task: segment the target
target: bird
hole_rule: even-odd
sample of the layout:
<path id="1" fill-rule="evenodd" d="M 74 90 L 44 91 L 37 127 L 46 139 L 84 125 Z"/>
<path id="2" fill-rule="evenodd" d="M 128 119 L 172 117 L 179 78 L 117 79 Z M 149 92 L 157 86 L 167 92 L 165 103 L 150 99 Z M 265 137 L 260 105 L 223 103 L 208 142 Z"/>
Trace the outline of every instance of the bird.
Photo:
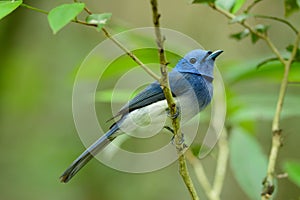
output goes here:
<path id="1" fill-rule="evenodd" d="M 121 108 L 117 114 L 110 119 L 118 119 L 110 128 L 107 132 L 103 135 L 89 147 L 68 167 L 60 177 L 61 182 L 66 183 L 84 166 L 98 153 L 108 145 L 117 137 L 123 133 L 133 132 L 137 132 L 137 134 L 145 134 L 145 131 L 155 130 L 151 128 L 144 128 L 138 124 L 141 123 L 150 123 L 154 126 L 158 126 L 161 131 L 164 127 L 171 131 L 173 126 L 167 125 L 169 117 L 178 117 L 176 116 L 171 116 L 168 107 L 160 82 L 156 81 L 149 85 Z M 178 114 L 180 117 L 180 123 L 185 123 L 188 121 L 210 104 L 213 96 L 213 75 L 215 59 L 224 51 L 222 50 L 213 51 L 200 49 L 196 49 L 189 52 L 182 58 L 178 62 L 174 68 L 168 74 L 170 88 L 176 103 Z M 139 123 L 133 121 L 138 119 Z M 152 119 L 149 121 L 149 117 Z"/>

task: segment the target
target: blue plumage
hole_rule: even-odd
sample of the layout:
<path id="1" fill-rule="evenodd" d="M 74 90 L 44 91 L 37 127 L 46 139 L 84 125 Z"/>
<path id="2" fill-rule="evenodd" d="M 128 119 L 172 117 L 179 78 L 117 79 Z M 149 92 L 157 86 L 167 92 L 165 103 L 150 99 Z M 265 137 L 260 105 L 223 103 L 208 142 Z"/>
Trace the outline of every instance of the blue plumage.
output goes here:
<path id="1" fill-rule="evenodd" d="M 172 93 L 175 98 L 176 102 L 180 109 L 181 123 L 184 123 L 189 120 L 206 107 L 211 101 L 213 94 L 213 88 L 212 84 L 213 78 L 213 71 L 215 58 L 220 55 L 223 51 L 219 50 L 212 52 L 198 49 L 190 52 L 178 62 L 174 69 L 169 74 L 169 80 Z M 108 132 L 100 138 L 76 159 L 61 177 L 61 182 L 68 182 L 89 160 L 106 146 L 116 137 L 123 132 L 137 131 L 141 135 L 145 130 L 133 123 L 132 119 L 137 119 L 143 123 L 150 117 L 154 120 L 150 121 L 154 125 L 158 124 L 161 129 L 164 127 L 164 120 L 167 115 L 167 106 L 164 94 L 158 82 L 154 82 L 147 87 L 124 106 L 120 110 L 115 117 L 119 117 L 119 120 L 113 124 Z M 147 131 L 152 130 L 148 128 Z"/>

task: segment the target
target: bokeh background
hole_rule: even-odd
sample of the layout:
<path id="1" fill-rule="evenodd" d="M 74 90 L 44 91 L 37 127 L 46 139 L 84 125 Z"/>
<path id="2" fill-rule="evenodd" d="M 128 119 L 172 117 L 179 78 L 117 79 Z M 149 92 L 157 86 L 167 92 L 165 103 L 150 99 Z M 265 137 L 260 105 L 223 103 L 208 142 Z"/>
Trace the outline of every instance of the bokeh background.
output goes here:
<path id="1" fill-rule="evenodd" d="M 47 22 L 47 16 L 21 7 L 0 21 L 0 175 L 0 199 L 22 200 L 49 199 L 123 199 L 189 199 L 189 195 L 177 171 L 177 162 L 159 171 L 145 174 L 129 174 L 111 169 L 94 160 L 68 184 L 61 184 L 58 177 L 68 165 L 84 148 L 76 132 L 72 114 L 72 89 L 78 67 L 88 53 L 100 42 L 105 39 L 101 32 L 97 32 L 93 28 L 70 24 L 54 36 Z M 256 70 L 256 64 L 272 55 L 262 40 L 253 45 L 249 38 L 239 41 L 229 38 L 230 34 L 242 30 L 239 25 L 228 24 L 228 20 L 204 5 L 192 5 L 185 1 L 159 1 L 162 26 L 179 31 L 193 38 L 208 49 L 223 49 L 224 53 L 219 57 L 218 64 L 230 97 L 235 97 L 227 104 L 238 114 L 234 115 L 235 119 L 227 119 L 233 123 L 238 121 L 256 138 L 265 154 L 269 153 L 271 142 L 271 120 L 274 113 L 278 89 L 282 70 L 280 66 L 274 64 L 260 70 Z M 149 1 L 123 0 L 125 1 L 109 0 L 97 1 L 88 0 L 84 1 L 93 12 L 113 12 L 111 23 L 108 27 L 113 34 L 131 28 L 152 26 L 151 8 Z M 298 149 L 300 139 L 299 132 L 300 109 L 299 104 L 300 97 L 299 84 L 289 84 L 282 125 L 285 134 L 283 147 L 280 152 L 277 172 L 283 172 L 282 163 L 288 160 L 300 160 Z M 270 25 L 270 36 L 281 51 L 294 40 L 294 34 L 283 25 L 270 21 L 263 21 Z M 221 199 L 248 199 L 236 180 L 229 165 Z M 287 179 L 279 179 L 278 184 L 279 188 L 275 199 L 300 199 L 300 189 Z M 283 1 L 265 0 L 255 7 L 254 12 L 269 15 L 284 17 Z M 28 1 L 27 4 L 47 10 L 69 1 Z M 212 178 L 216 160 L 213 155 L 201 160 L 207 170 L 208 177 Z M 112 113 L 107 107 L 108 104 L 100 102 L 97 106 L 98 110 L 106 106 L 101 112 L 100 120 L 110 118 Z M 288 18 L 299 28 L 299 12 Z M 296 68 L 291 77 L 293 82 L 299 80 L 299 72 Z M 197 184 L 201 199 L 205 199 L 201 187 Z M 114 82 L 107 80 L 107 87 Z M 252 21 L 254 23 L 263 22 L 260 20 Z"/>

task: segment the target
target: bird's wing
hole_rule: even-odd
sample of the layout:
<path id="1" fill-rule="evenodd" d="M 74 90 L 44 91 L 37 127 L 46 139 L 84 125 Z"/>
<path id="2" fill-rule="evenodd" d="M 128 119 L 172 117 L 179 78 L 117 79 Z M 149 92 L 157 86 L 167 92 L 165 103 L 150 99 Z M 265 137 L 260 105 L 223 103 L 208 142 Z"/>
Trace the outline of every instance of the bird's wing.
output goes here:
<path id="1" fill-rule="evenodd" d="M 157 82 L 155 82 L 151 84 L 138 94 L 131 100 L 125 105 L 123 106 L 117 114 L 112 119 L 126 114 L 132 111 L 151 104 L 161 100 L 165 99 L 162 89 L 160 86 L 161 85 Z"/>
<path id="2" fill-rule="evenodd" d="M 122 116 L 132 111 L 146 106 L 159 101 L 165 99 L 165 97 L 162 89 L 159 83 L 155 82 L 151 84 L 138 94 L 124 106 L 123 106 L 117 114 L 112 118 L 110 120 L 115 118 L 119 116 Z M 175 93 L 174 91 L 173 94 L 174 98 L 176 95 L 174 94 L 178 94 L 178 87 L 174 86 L 181 80 L 185 78 L 183 74 L 178 72 L 174 73 L 175 72 L 171 72 L 169 73 L 170 87 L 173 92 L 173 88 L 177 88 Z"/>
<path id="3" fill-rule="evenodd" d="M 158 101 L 164 100 L 165 96 L 161 87 L 159 83 L 157 81 L 151 84 L 138 94 L 131 100 L 121 108 L 119 112 L 114 116 L 107 121 L 109 121 L 117 117 L 122 116 L 137 109 L 147 106 Z M 169 73 L 169 79 L 173 97 L 175 97 L 183 93 L 187 89 L 184 87 L 180 87 L 180 83 L 182 85 L 183 82 L 187 82 L 185 78 L 186 74 L 185 73 L 181 73 L 173 70 L 173 71 Z"/>

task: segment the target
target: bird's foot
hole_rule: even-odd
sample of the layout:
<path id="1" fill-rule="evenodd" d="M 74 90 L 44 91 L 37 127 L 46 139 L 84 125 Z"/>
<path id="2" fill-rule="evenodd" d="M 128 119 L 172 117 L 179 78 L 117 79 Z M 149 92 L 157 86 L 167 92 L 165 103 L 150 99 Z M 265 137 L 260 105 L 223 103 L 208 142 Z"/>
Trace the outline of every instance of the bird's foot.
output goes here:
<path id="1" fill-rule="evenodd" d="M 179 141 L 176 141 L 175 139 L 175 135 L 172 136 L 171 143 L 176 146 L 177 150 L 180 152 L 181 152 L 189 146 L 185 144 L 184 134 L 182 132 L 180 136 L 178 136 Z M 170 127 L 166 128 L 169 130 L 168 128 Z M 172 129 L 171 130 L 174 132 Z"/>
<path id="2" fill-rule="evenodd" d="M 170 127 L 168 126 L 164 126 L 164 128 L 171 132 L 173 134 L 174 134 L 174 130 Z M 174 138 L 174 135 L 173 136 Z"/>
<path id="3" fill-rule="evenodd" d="M 167 110 L 167 114 L 169 118 L 170 117 L 172 119 L 176 119 L 180 114 L 180 109 L 177 105 L 176 108 L 176 113 L 175 114 L 171 114 L 169 107 Z"/>

